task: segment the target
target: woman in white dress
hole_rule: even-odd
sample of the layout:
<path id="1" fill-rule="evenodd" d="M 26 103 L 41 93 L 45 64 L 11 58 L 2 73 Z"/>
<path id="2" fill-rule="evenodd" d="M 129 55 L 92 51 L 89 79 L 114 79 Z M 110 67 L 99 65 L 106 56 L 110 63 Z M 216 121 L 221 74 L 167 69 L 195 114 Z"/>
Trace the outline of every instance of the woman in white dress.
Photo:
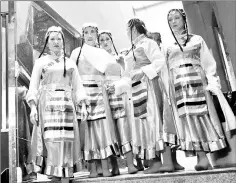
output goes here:
<path id="1" fill-rule="evenodd" d="M 119 88 L 125 87 L 126 83 L 121 81 L 122 69 L 119 63 L 115 62 L 115 63 L 109 65 L 105 72 L 105 77 L 109 95 L 108 94 L 110 106 L 112 111 L 112 116 L 114 120 L 117 134 L 119 142 L 120 154 L 126 157 L 127 164 L 128 168 L 128 173 L 136 173 L 138 170 L 134 167 L 133 162 L 133 156 L 131 142 L 132 139 L 130 125 L 133 118 L 129 112 L 129 105 L 127 105 L 128 101 L 128 97 L 127 92 L 123 93 L 119 95 L 116 95 L 115 90 L 119 90 Z M 113 42 L 112 35 L 110 31 L 100 31 L 99 37 L 99 41 L 100 47 L 107 51 L 111 55 L 118 58 L 118 54 Z M 119 168 L 115 157 L 111 156 L 111 162 L 113 169 L 113 175 L 119 174 Z M 117 84 L 118 81 L 119 87 Z"/>
<path id="2" fill-rule="evenodd" d="M 113 155 L 114 156 L 119 155 L 118 141 L 115 131 L 114 123 L 107 93 L 105 86 L 105 77 L 104 73 L 108 62 L 112 61 L 113 57 L 103 49 L 99 48 L 98 35 L 98 28 L 96 24 L 90 23 L 84 24 L 82 29 L 83 35 L 83 41 L 82 46 L 75 49 L 73 51 L 70 58 L 76 62 L 84 86 L 90 103 L 90 107 L 88 109 L 88 116 L 85 125 L 84 137 L 80 137 L 84 140 L 82 150 L 84 156 L 84 160 L 88 161 L 90 165 L 90 177 L 94 178 L 98 176 L 97 167 L 97 160 L 101 160 L 102 164 L 102 168 L 103 176 L 108 177 L 113 175 L 109 170 L 108 163 L 108 158 Z M 81 116 L 79 111 L 77 111 L 78 116 Z"/>
<path id="3" fill-rule="evenodd" d="M 82 157 L 80 150 L 80 146 L 79 133 L 76 116 L 76 108 L 80 108 L 81 112 L 81 119 L 85 121 L 87 116 L 86 105 L 86 99 L 87 97 L 78 72 L 75 62 L 65 57 L 65 44 L 64 35 L 61 28 L 53 26 L 48 29 L 45 38 L 45 43 L 44 48 L 38 59 L 35 62 L 33 69 L 28 93 L 27 94 L 27 101 L 31 109 L 31 115 L 30 113 L 31 122 L 34 124 L 32 149 L 33 162 L 42 167 L 44 156 L 43 152 L 46 151 L 46 161 L 45 174 L 53 177 L 53 180 L 59 180 L 62 178 L 69 182 L 69 178 L 73 176 L 73 166 L 81 163 Z M 42 55 L 47 45 L 50 53 L 42 57 Z"/>
<path id="4" fill-rule="evenodd" d="M 186 152 L 187 155 L 197 155 L 198 162 L 195 168 L 197 171 L 204 170 L 211 168 L 206 153 L 220 150 L 226 147 L 225 139 L 220 122 L 215 109 L 211 96 L 211 92 L 215 93 L 223 106 L 226 122 L 229 130 L 235 129 L 235 118 L 228 104 L 224 98 L 221 89 L 220 81 L 216 71 L 216 63 L 211 53 L 202 37 L 198 35 L 190 34 L 188 30 L 185 12 L 181 9 L 171 9 L 167 16 L 169 26 L 175 39 L 175 43 L 168 47 L 166 51 L 167 65 L 168 70 L 166 78 L 167 87 L 169 94 L 175 118 L 175 123 L 178 134 L 180 149 Z"/>
<path id="5" fill-rule="evenodd" d="M 135 122 L 132 125 L 132 135 L 133 153 L 140 158 L 144 160 L 151 160 L 150 168 L 144 171 L 144 173 L 155 173 L 161 166 L 160 152 L 164 150 L 164 143 L 162 130 L 163 126 L 162 113 L 161 90 L 158 81 L 158 74 L 164 65 L 165 63 L 165 57 L 158 47 L 157 43 L 147 37 L 147 31 L 144 22 L 136 18 L 128 20 L 127 29 L 127 34 L 131 41 L 132 47 L 130 52 L 125 58 L 125 70 L 123 76 L 131 79 L 132 85 L 132 96 Z"/>

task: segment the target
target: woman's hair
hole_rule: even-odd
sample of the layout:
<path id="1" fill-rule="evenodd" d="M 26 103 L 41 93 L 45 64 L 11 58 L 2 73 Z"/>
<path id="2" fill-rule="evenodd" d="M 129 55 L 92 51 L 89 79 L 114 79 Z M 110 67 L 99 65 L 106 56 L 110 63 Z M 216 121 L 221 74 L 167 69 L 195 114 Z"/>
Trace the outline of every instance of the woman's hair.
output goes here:
<path id="1" fill-rule="evenodd" d="M 157 35 L 158 37 L 158 42 L 159 40 L 161 44 L 162 43 L 161 34 L 158 32 L 151 32 L 151 35 L 153 39 L 153 35 Z"/>
<path id="2" fill-rule="evenodd" d="M 188 28 L 186 14 L 183 9 L 171 9 L 168 13 L 167 18 L 168 24 L 172 33 L 172 35 L 173 35 L 176 42 L 180 48 L 180 49 L 183 53 L 183 49 L 182 47 L 179 43 L 170 25 L 168 18 L 170 13 L 174 11 L 175 11 L 179 12 L 182 17 L 185 24 L 183 25 L 186 27 L 184 27 L 187 33 L 187 38 L 184 44 L 183 45 L 183 46 L 187 46 L 186 45 L 189 40 L 189 37 Z"/>
<path id="3" fill-rule="evenodd" d="M 143 34 L 147 36 L 147 30 L 144 22 L 141 20 L 137 18 L 133 18 L 128 21 L 128 26 L 131 30 L 134 26 L 136 28 L 138 33 Z"/>
<path id="4" fill-rule="evenodd" d="M 116 49 L 113 41 L 111 32 L 110 31 L 102 30 L 104 31 L 100 31 L 98 35 L 98 40 L 102 34 L 107 34 L 111 40 L 113 47 L 117 55 L 118 55 L 118 53 Z"/>
<path id="5" fill-rule="evenodd" d="M 63 51 L 64 67 L 64 71 L 63 75 L 65 78 L 66 74 L 66 63 L 65 54 L 66 56 L 65 51 L 65 40 L 64 35 L 62 31 L 62 28 L 58 26 L 59 27 L 55 26 L 50 26 L 52 27 L 49 27 L 46 33 L 45 38 L 45 43 L 43 49 L 38 58 L 40 58 L 44 52 L 48 42 L 50 34 L 53 32 L 57 32 L 61 34 L 63 42 Z"/>
<path id="6" fill-rule="evenodd" d="M 131 47 L 133 54 L 134 59 L 136 62 L 136 58 L 134 54 L 134 47 L 135 47 L 132 41 L 132 28 L 135 27 L 138 33 L 143 34 L 146 36 L 147 36 L 147 30 L 144 22 L 141 20 L 137 18 L 133 18 L 129 20 L 127 24 L 130 29 L 131 33 L 131 41 L 132 49 Z"/>
<path id="7" fill-rule="evenodd" d="M 83 23 L 82 30 L 82 43 L 80 51 L 76 60 L 76 64 L 78 67 L 79 61 L 79 60 L 83 46 L 85 42 L 84 39 L 84 30 L 89 27 L 94 28 L 97 34 L 97 38 L 98 46 L 100 47 L 99 43 L 98 32 L 98 28 L 97 24 L 93 23 L 85 23 L 84 25 Z"/>

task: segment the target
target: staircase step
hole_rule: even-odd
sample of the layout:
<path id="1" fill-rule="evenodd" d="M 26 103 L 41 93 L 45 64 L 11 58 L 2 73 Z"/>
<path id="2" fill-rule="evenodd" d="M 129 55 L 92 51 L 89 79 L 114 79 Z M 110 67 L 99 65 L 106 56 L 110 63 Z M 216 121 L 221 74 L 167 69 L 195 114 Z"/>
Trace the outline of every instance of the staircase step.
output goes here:
<path id="1" fill-rule="evenodd" d="M 157 182 L 164 183 L 217 183 L 232 183 L 236 182 L 236 167 L 231 167 L 233 168 L 216 169 L 204 171 L 183 171 L 171 173 L 157 174 L 143 174 L 143 172 L 139 172 L 136 174 L 127 174 L 127 171 L 121 171 L 121 175 L 114 177 L 105 177 L 93 178 L 88 178 L 87 175 L 83 177 L 79 177 L 75 178 L 74 182 L 77 183 L 87 182 L 85 183 L 94 182 L 100 182 L 104 183 L 108 182 L 117 183 L 159 183 Z"/>

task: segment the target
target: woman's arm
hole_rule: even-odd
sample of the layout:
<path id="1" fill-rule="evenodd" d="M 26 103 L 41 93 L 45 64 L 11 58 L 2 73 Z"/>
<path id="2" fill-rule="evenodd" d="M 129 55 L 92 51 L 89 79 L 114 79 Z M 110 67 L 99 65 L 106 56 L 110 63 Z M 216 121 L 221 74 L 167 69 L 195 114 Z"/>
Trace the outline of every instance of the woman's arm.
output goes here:
<path id="1" fill-rule="evenodd" d="M 206 74 L 207 80 L 208 80 L 208 84 L 212 84 L 210 85 L 221 88 L 219 77 L 217 75 L 216 68 L 217 70 L 216 62 L 213 56 L 207 46 L 204 40 L 201 38 L 202 39 L 201 42 L 200 56 L 201 58 L 201 64 Z"/>
<path id="2" fill-rule="evenodd" d="M 43 63 L 42 59 L 38 59 L 35 61 L 35 65 L 34 65 L 30 81 L 30 84 L 28 92 L 26 96 L 26 100 L 28 104 L 31 108 L 32 110 L 32 107 L 37 105 L 38 101 L 37 97 L 39 84 L 40 83 L 40 79 L 42 72 L 42 67 Z"/>
<path id="3" fill-rule="evenodd" d="M 160 50 L 156 42 L 147 40 L 149 41 L 145 44 L 144 49 L 144 51 L 149 60 L 150 60 L 151 64 L 141 67 L 141 69 L 149 79 L 152 79 L 156 77 L 158 72 L 162 69 L 165 63 L 165 57 L 163 53 Z"/>
<path id="4" fill-rule="evenodd" d="M 75 63 L 73 63 L 74 69 L 72 75 L 72 85 L 75 98 L 75 101 L 76 105 L 85 105 L 84 101 L 85 102 L 86 102 L 87 96 L 85 90 L 83 86 L 81 76 L 80 78 L 79 72 L 77 68 Z M 72 60 L 71 62 L 73 62 Z"/>

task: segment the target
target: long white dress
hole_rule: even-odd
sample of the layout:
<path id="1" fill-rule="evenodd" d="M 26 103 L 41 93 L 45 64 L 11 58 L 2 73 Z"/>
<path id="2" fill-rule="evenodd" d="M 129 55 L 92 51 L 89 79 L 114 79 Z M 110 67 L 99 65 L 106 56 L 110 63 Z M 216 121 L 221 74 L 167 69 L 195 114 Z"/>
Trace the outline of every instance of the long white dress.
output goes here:
<path id="1" fill-rule="evenodd" d="M 129 53 L 125 59 L 126 64 L 126 68 L 124 72 L 124 77 L 130 77 L 130 74 L 140 69 L 144 72 L 145 76 L 141 80 L 136 82 L 132 80 L 132 95 L 134 114 L 135 121 L 132 124 L 132 135 L 133 153 L 143 159 L 151 159 L 155 158 L 158 153 L 164 149 L 163 130 L 163 124 L 161 107 L 162 103 L 160 99 L 162 97 L 160 87 L 158 81 L 158 74 L 164 65 L 165 61 L 164 55 L 160 50 L 156 42 L 148 38 L 142 34 L 134 40 L 134 54 L 136 58 L 135 62 L 132 51 Z"/>
<path id="2" fill-rule="evenodd" d="M 127 92 L 123 92 L 125 93 L 120 93 L 118 96 L 116 93 L 112 94 L 108 94 L 109 102 L 111 109 L 117 136 L 119 145 L 119 150 L 121 155 L 123 155 L 128 152 L 132 150 L 132 148 L 131 141 L 132 141 L 130 121 L 132 120 L 132 118 L 129 113 L 127 108 L 130 107 L 127 105 L 128 99 Z M 118 90 L 125 85 L 127 84 L 123 82 L 122 81 L 121 77 L 122 71 L 122 69 L 119 63 L 113 63 L 108 66 L 105 72 L 106 85 L 107 84 L 114 84 L 115 86 L 115 90 Z M 117 83 L 118 81 L 119 85 L 118 87 Z M 114 53 L 113 56 L 115 57 Z"/>
<path id="3" fill-rule="evenodd" d="M 102 66 L 104 57 L 104 61 L 110 56 L 105 50 L 98 48 L 92 48 L 85 44 L 82 49 L 81 54 L 79 60 L 78 68 L 82 81 L 84 87 L 90 103 L 90 107 L 88 109 L 89 115 L 88 113 L 87 123 L 78 124 L 84 129 L 83 137 L 81 135 L 82 143 L 81 141 L 82 147 L 81 145 L 84 160 L 105 159 L 112 155 L 119 155 L 119 150 L 117 136 L 115 132 L 115 128 L 114 123 L 112 116 L 112 112 L 109 104 L 109 100 L 107 92 L 105 86 L 105 74 L 97 69 L 103 68 L 107 68 Z M 80 47 L 73 50 L 70 58 L 76 62 L 81 48 Z M 77 111 L 79 117 L 80 111 Z M 99 55 L 96 59 L 95 55 Z M 80 119 L 78 117 L 79 123 L 80 123 Z M 88 51 L 91 50 L 91 52 Z"/>
<path id="4" fill-rule="evenodd" d="M 219 97 L 222 93 L 219 88 L 218 78 L 216 76 L 216 63 L 205 42 L 200 35 L 190 35 L 190 40 L 184 48 L 183 46 L 183 53 L 178 46 L 179 45 L 174 44 L 168 47 L 166 55 L 167 57 L 167 64 L 169 71 L 166 77 L 169 93 L 175 117 L 175 121 L 179 139 L 179 145 L 182 150 L 186 151 L 187 155 L 194 155 L 196 151 L 202 151 L 211 152 L 219 150 L 226 147 L 225 139 L 220 122 L 215 109 L 210 92 L 206 90 L 206 86 L 210 86 L 217 92 Z M 230 129 L 235 129 L 232 124 L 236 121 L 234 116 L 229 123 Z M 229 105 L 227 109 L 231 110 Z M 223 101 L 220 96 L 220 101 Z M 225 106 L 228 105 L 226 101 Z"/>
<path id="5" fill-rule="evenodd" d="M 34 125 L 32 137 L 32 150 L 33 162 L 42 167 L 44 159 L 46 163 L 45 174 L 60 177 L 73 177 L 73 167 L 76 163 L 79 167 L 83 156 L 82 155 L 80 149 L 79 132 L 76 117 L 76 110 L 80 105 L 82 100 L 86 100 L 86 94 L 84 89 L 75 63 L 66 57 L 66 77 L 63 76 L 64 68 L 64 62 L 63 57 L 58 58 L 52 55 L 47 55 L 36 60 L 33 70 L 29 90 L 27 96 L 27 101 L 28 103 L 33 100 L 37 105 L 39 119 L 38 126 Z"/>

